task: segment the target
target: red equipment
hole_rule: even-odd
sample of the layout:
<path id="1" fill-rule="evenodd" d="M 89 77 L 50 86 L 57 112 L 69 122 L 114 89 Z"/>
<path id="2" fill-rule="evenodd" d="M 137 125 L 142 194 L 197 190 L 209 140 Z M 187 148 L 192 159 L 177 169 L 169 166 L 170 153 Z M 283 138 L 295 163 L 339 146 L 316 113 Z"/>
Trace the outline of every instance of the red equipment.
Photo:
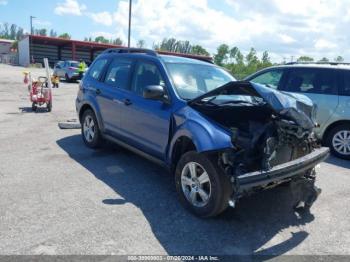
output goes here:
<path id="1" fill-rule="evenodd" d="M 35 111 L 37 110 L 38 106 L 46 105 L 47 111 L 51 113 L 52 107 L 52 92 L 50 88 L 48 86 L 48 81 L 47 77 L 39 77 L 37 81 L 31 81 L 31 77 L 30 74 L 25 72 L 24 75 L 25 73 L 24 83 L 27 83 L 28 85 L 30 100 L 32 103 L 32 110 Z"/>

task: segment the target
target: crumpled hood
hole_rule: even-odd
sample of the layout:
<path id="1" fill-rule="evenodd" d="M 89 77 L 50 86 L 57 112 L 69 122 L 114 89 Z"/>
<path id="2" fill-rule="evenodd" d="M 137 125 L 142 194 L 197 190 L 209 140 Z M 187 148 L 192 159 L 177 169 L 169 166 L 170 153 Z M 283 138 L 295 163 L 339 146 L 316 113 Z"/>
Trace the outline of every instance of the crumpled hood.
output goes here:
<path id="1" fill-rule="evenodd" d="M 222 95 L 249 95 L 262 98 L 271 108 L 276 113 L 287 119 L 291 120 L 306 130 L 310 130 L 314 128 L 315 124 L 312 118 L 313 118 L 315 107 L 312 101 L 307 96 L 282 92 L 261 85 L 250 82 L 239 81 L 237 82 L 230 82 L 207 93 L 188 102 L 189 105 L 198 102 L 207 97 Z"/>

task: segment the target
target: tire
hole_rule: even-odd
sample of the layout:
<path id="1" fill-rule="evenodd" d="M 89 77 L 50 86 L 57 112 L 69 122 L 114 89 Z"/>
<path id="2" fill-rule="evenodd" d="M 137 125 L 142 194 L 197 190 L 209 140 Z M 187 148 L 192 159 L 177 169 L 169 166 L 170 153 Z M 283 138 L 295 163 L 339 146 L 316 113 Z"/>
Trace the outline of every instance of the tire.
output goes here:
<path id="1" fill-rule="evenodd" d="M 334 155 L 340 158 L 350 160 L 350 124 L 341 124 L 339 125 L 334 127 L 329 131 L 325 140 L 326 144 L 330 149 L 333 155 Z"/>
<path id="2" fill-rule="evenodd" d="M 69 83 L 71 82 L 71 80 L 68 75 L 69 74 L 65 74 L 65 81 Z"/>
<path id="3" fill-rule="evenodd" d="M 82 123 L 82 129 L 81 127 L 82 137 L 84 142 L 87 147 L 94 149 L 98 148 L 102 146 L 103 139 L 102 138 L 100 129 L 95 115 L 93 111 L 89 109 L 84 112 L 81 123 Z M 93 121 L 93 123 L 91 126 L 91 121 Z"/>
<path id="4" fill-rule="evenodd" d="M 224 211 L 228 207 L 228 203 L 232 192 L 232 188 L 229 179 L 217 165 L 215 159 L 211 159 L 204 155 L 194 151 L 190 151 L 182 156 L 176 167 L 175 176 L 176 189 L 181 203 L 187 209 L 197 216 L 202 217 L 213 217 L 218 215 Z M 191 169 L 196 171 L 196 178 L 192 181 Z M 203 177 L 206 171 L 207 176 Z M 206 197 L 201 196 L 205 196 L 202 192 L 206 193 Z M 194 194 L 196 197 L 191 198 Z M 191 201 L 192 198 L 196 201 Z M 209 182 L 203 182 L 207 180 Z"/>
<path id="5" fill-rule="evenodd" d="M 37 107 L 36 103 L 32 103 L 32 111 L 36 112 L 37 111 Z"/>
<path id="6" fill-rule="evenodd" d="M 52 101 L 51 101 L 47 103 L 47 111 L 50 112 L 52 111 Z"/>

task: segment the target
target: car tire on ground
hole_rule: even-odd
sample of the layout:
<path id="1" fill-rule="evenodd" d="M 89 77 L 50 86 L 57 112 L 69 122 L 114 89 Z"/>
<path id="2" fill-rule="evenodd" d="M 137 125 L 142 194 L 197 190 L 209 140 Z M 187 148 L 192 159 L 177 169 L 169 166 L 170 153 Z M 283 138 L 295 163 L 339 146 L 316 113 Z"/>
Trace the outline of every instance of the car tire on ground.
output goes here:
<path id="1" fill-rule="evenodd" d="M 37 110 L 37 106 L 36 103 L 33 102 L 32 105 L 32 111 L 36 112 L 35 111 Z"/>
<path id="2" fill-rule="evenodd" d="M 175 175 L 176 189 L 180 199 L 180 201 L 186 208 L 199 217 L 213 217 L 218 215 L 224 211 L 228 206 L 229 199 L 232 193 L 232 188 L 229 179 L 218 166 L 215 160 L 205 155 L 192 151 L 183 155 L 177 165 Z"/>
<path id="3" fill-rule="evenodd" d="M 47 103 L 47 111 L 50 112 L 52 111 L 52 101 L 51 101 Z"/>
<path id="4" fill-rule="evenodd" d="M 65 74 L 65 81 L 69 83 L 71 82 L 71 80 L 68 75 L 69 74 Z"/>
<path id="5" fill-rule="evenodd" d="M 350 124 L 343 124 L 336 126 L 329 131 L 325 141 L 327 146 L 330 147 L 332 154 L 340 158 L 350 160 Z"/>
<path id="6" fill-rule="evenodd" d="M 103 140 L 101 134 L 96 117 L 93 111 L 89 109 L 84 112 L 84 113 L 82 117 L 82 122 L 81 120 L 82 128 L 81 126 L 82 136 L 83 140 L 86 145 L 87 146 L 94 149 L 99 148 L 102 144 Z"/>

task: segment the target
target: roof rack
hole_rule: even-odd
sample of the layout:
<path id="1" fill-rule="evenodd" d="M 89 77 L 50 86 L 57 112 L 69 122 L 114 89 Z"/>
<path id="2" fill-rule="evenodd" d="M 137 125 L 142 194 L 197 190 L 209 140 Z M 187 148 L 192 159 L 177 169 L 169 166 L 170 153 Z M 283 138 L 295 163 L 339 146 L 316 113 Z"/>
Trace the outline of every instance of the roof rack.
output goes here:
<path id="1" fill-rule="evenodd" d="M 154 52 L 156 51 L 150 49 L 136 48 L 111 48 L 109 49 L 108 49 L 103 52 L 104 54 L 109 53 L 142 53 L 154 56 L 158 56 L 157 52 Z"/>
<path id="2" fill-rule="evenodd" d="M 303 64 L 308 65 L 306 64 L 310 64 L 327 65 L 350 65 L 350 63 L 348 62 L 323 62 L 317 61 L 319 62 L 289 62 L 284 65 L 290 65 Z"/>

